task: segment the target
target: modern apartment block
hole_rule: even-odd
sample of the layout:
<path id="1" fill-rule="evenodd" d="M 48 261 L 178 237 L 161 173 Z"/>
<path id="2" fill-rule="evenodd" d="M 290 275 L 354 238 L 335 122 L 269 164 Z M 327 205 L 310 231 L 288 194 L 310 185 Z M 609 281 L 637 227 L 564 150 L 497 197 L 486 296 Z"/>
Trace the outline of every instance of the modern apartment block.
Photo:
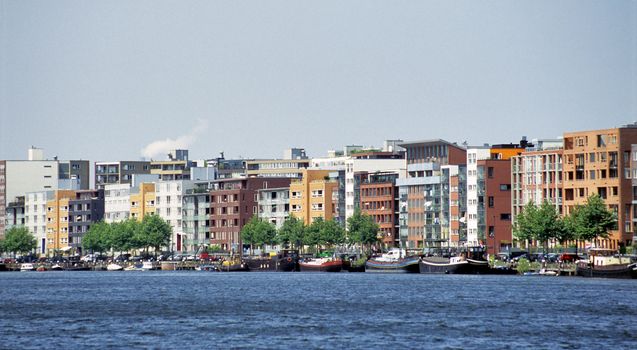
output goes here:
<path id="1" fill-rule="evenodd" d="M 82 245 L 82 238 L 92 224 L 103 219 L 104 211 L 104 190 L 57 190 L 52 200 L 47 201 L 47 252 L 50 254 L 56 251 L 67 251 L 73 249 L 81 253 Z"/>
<path id="2" fill-rule="evenodd" d="M 307 157 L 304 149 L 291 149 L 284 151 L 284 159 L 246 160 L 246 172 L 248 177 L 277 177 L 300 178 L 302 175 L 302 170 L 308 168 L 311 162 Z"/>
<path id="3" fill-rule="evenodd" d="M 6 203 L 15 201 L 17 197 L 23 197 L 28 192 L 47 191 L 61 189 L 89 189 L 89 161 L 79 160 L 61 161 L 56 159 L 50 160 L 44 160 L 42 149 L 32 148 L 28 152 L 28 160 L 3 160 L 0 166 L 4 166 L 0 171 L 0 175 L 4 175 L 4 183 L 0 185 L 0 195 L 3 194 L 4 199 L 0 200 L 0 237 L 4 236 L 4 224 L 6 220 Z"/>
<path id="4" fill-rule="evenodd" d="M 561 215 L 562 214 L 563 194 L 563 144 L 562 140 L 554 140 L 550 143 L 534 140 L 534 147 L 528 148 L 518 156 L 511 157 L 512 210 L 512 221 L 515 222 L 516 217 L 523 209 L 525 205 L 531 202 L 538 206 L 542 204 L 545 200 L 553 204 Z"/>
<path id="5" fill-rule="evenodd" d="M 467 240 L 467 225 L 466 220 L 467 214 L 467 193 L 466 195 L 467 171 L 465 165 L 446 165 L 441 167 L 441 190 L 440 211 L 440 237 L 441 245 L 446 245 L 450 247 L 458 247 L 466 244 Z"/>
<path id="6" fill-rule="evenodd" d="M 182 217 L 183 197 L 189 190 L 195 187 L 194 182 L 187 180 L 179 181 L 164 181 L 155 183 L 155 199 L 156 213 L 165 220 L 171 226 L 173 231 L 169 246 L 171 251 L 177 251 L 181 252 L 185 249 L 184 245 L 185 235 L 183 231 Z"/>
<path id="7" fill-rule="evenodd" d="M 161 161 L 151 161 L 151 174 L 159 175 L 161 181 L 173 181 L 190 180 L 190 169 L 194 164 L 188 160 L 188 150 L 172 150 L 168 155 L 169 160 Z"/>
<path id="8" fill-rule="evenodd" d="M 117 161 L 115 162 L 96 162 L 94 166 L 95 170 L 94 176 L 95 180 L 95 186 L 97 189 L 104 188 L 105 185 L 112 184 L 130 184 L 134 174 L 150 174 L 150 161 Z"/>
<path id="9" fill-rule="evenodd" d="M 37 241 L 37 252 L 40 254 L 46 254 L 47 248 L 47 209 L 47 201 L 52 200 L 54 197 L 55 191 L 42 191 L 38 192 L 30 192 L 25 195 L 25 224 L 30 233 L 33 234 Z"/>
<path id="10" fill-rule="evenodd" d="M 290 214 L 290 208 L 289 187 L 284 187 L 280 188 L 273 188 L 261 189 L 257 191 L 258 195 L 258 214 L 261 219 L 269 222 L 275 225 L 277 229 L 281 228 L 286 219 L 288 219 Z"/>
<path id="11" fill-rule="evenodd" d="M 361 212 L 372 217 L 379 226 L 379 235 L 385 247 L 399 247 L 398 196 L 398 188 L 395 183 L 400 174 L 393 172 L 376 172 L 372 173 L 361 174 L 360 191 L 360 204 Z"/>
<path id="12" fill-rule="evenodd" d="M 182 240 L 182 246 L 184 251 L 195 253 L 202 248 L 210 244 L 210 215 L 211 211 L 210 200 L 211 196 L 210 191 L 212 187 L 212 182 L 202 182 L 196 183 L 193 188 L 187 190 L 183 197 L 183 219 L 182 223 L 184 236 Z"/>
<path id="13" fill-rule="evenodd" d="M 331 170 L 308 170 L 306 169 L 302 171 L 302 178 L 293 180 L 290 184 L 290 214 L 298 218 L 303 220 L 306 225 L 310 225 L 316 218 L 321 217 L 325 220 L 332 220 L 337 214 L 334 203 L 335 192 L 338 196 L 339 184 L 338 180 L 330 177 Z"/>
<path id="14" fill-rule="evenodd" d="M 7 230 L 13 227 L 20 227 L 25 225 L 25 196 L 20 196 L 13 198 L 15 199 L 7 204 L 5 212 L 6 212 L 5 226 L 6 230 Z"/>
<path id="15" fill-rule="evenodd" d="M 466 161 L 466 151 L 463 147 L 443 140 L 438 139 L 410 142 L 400 144 L 406 151 L 407 173 L 396 181 L 399 188 L 400 208 L 399 212 L 400 224 L 400 241 L 405 243 L 407 249 L 414 251 L 420 251 L 424 248 L 433 247 L 443 247 L 449 245 L 449 238 L 443 236 L 443 222 L 441 222 L 443 193 L 443 180 L 441 167 L 447 165 L 464 165 Z"/>
<path id="16" fill-rule="evenodd" d="M 151 215 L 156 214 L 157 209 L 156 206 L 156 194 L 155 192 L 156 184 L 152 182 L 141 182 L 135 186 L 130 188 L 129 195 L 129 203 L 130 217 L 140 221 L 147 215 Z"/>
<path id="17" fill-rule="evenodd" d="M 584 204 L 590 195 L 597 194 L 604 200 L 609 209 L 617 214 L 618 224 L 616 230 L 611 231 L 609 239 L 600 239 L 592 243 L 598 247 L 616 249 L 621 245 L 631 245 L 634 238 L 635 204 L 637 200 L 637 191 L 633 186 L 633 166 L 637 157 L 633 152 L 633 145 L 637 144 L 637 124 L 611 129 L 564 133 L 563 168 L 563 195 L 564 215 L 572 212 L 575 206 Z"/>
<path id="18" fill-rule="evenodd" d="M 130 184 L 106 184 L 102 186 L 104 190 L 105 204 L 104 221 L 107 223 L 120 222 L 129 218 L 131 209 L 130 196 L 130 192 L 131 188 Z"/>
<path id="19" fill-rule="evenodd" d="M 281 188 L 290 186 L 290 178 L 249 177 L 251 178 L 217 180 L 214 184 L 214 189 L 210 191 L 211 199 L 210 228 L 211 235 L 210 240 L 210 244 L 220 245 L 222 249 L 232 252 L 239 253 L 243 251 L 242 243 L 240 235 L 240 231 L 244 224 L 248 222 L 252 216 L 258 215 L 258 190 L 270 188 Z"/>

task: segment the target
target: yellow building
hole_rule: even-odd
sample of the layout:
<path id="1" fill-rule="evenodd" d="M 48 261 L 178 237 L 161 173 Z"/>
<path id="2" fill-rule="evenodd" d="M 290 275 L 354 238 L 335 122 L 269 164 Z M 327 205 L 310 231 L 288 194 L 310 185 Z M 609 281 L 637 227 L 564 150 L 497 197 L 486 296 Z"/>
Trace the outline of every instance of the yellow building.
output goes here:
<path id="1" fill-rule="evenodd" d="M 298 180 L 292 180 L 290 187 L 290 214 L 298 218 L 303 220 L 306 225 L 310 225 L 315 218 L 321 217 L 325 220 L 330 220 L 334 218 L 333 192 L 338 190 L 338 181 L 328 179 L 330 171 L 326 170 L 312 170 L 302 169 L 302 178 Z"/>
<path id="2" fill-rule="evenodd" d="M 155 187 L 155 183 L 140 183 L 138 188 L 131 189 L 130 198 L 130 217 L 141 221 L 145 215 L 151 214 L 155 214 L 156 210 L 155 201 L 156 203 Z"/>
<path id="3" fill-rule="evenodd" d="M 46 203 L 46 221 L 47 251 L 51 252 L 55 250 L 60 250 L 68 247 L 69 239 L 69 203 L 71 199 L 75 197 L 75 191 L 71 190 L 60 190 L 55 191 L 54 198 Z"/>

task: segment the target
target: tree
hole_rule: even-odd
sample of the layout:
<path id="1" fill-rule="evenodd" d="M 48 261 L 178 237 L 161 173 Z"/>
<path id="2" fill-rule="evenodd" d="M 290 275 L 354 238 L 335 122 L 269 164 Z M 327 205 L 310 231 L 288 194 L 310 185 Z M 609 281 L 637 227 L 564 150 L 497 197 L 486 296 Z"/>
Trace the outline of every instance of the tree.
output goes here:
<path id="1" fill-rule="evenodd" d="M 616 214 L 608 210 L 602 198 L 595 194 L 587 198 L 586 204 L 574 208 L 570 215 L 569 223 L 569 227 L 574 233 L 577 240 L 587 241 L 591 242 L 599 237 L 608 238 L 608 231 L 615 228 L 617 223 Z"/>
<path id="2" fill-rule="evenodd" d="M 87 251 L 98 252 L 102 253 L 110 248 L 110 239 L 112 226 L 102 221 L 100 221 L 91 225 L 88 231 L 82 239 L 82 245 L 83 249 Z"/>
<path id="3" fill-rule="evenodd" d="M 157 253 L 163 245 L 164 246 L 168 245 L 172 234 L 172 227 L 167 222 L 157 215 L 145 215 L 137 232 L 138 236 L 137 242 L 142 244 L 142 246 L 148 250 L 148 247 L 153 247 Z"/>
<path id="4" fill-rule="evenodd" d="M 289 244 L 295 248 L 300 249 L 303 243 L 304 239 L 305 230 L 305 226 L 302 220 L 300 220 L 294 216 L 290 216 L 290 217 L 286 219 L 281 227 L 277 233 L 277 240 L 280 244 L 285 245 Z"/>
<path id="5" fill-rule="evenodd" d="M 136 243 L 135 238 L 140 225 L 138 221 L 134 219 L 128 219 L 118 223 L 112 223 L 111 237 L 110 241 L 114 250 L 121 252 L 127 251 L 135 247 Z"/>
<path id="6" fill-rule="evenodd" d="M 8 252 L 17 253 L 21 253 L 25 254 L 30 252 L 37 248 L 37 242 L 34 236 L 24 227 L 13 227 L 5 232 L 5 237 L 2 243 L 3 249 Z"/>
<path id="7" fill-rule="evenodd" d="M 339 223 L 332 219 L 333 220 L 323 221 L 319 231 L 320 242 L 329 246 L 341 244 L 345 242 L 345 232 L 343 228 Z"/>
<path id="8" fill-rule="evenodd" d="M 321 235 L 321 231 L 325 222 L 322 217 L 316 217 L 309 226 L 306 227 L 304 238 L 304 244 L 310 246 L 314 246 L 318 251 L 318 247 L 323 243 Z"/>
<path id="9" fill-rule="evenodd" d="M 554 206 L 549 201 L 544 201 L 539 208 L 530 202 L 526 205 L 520 214 L 516 218 L 513 228 L 513 232 L 518 240 L 535 240 L 541 243 L 545 249 L 549 239 L 558 239 L 564 236 L 565 227 L 563 222 Z"/>
<path id="10" fill-rule="evenodd" d="M 356 244 L 360 244 L 370 249 L 372 244 L 376 244 L 379 240 L 378 234 L 379 226 L 370 215 L 363 214 L 358 208 L 351 217 L 347 219 L 348 236 L 350 243 Z"/>
<path id="11" fill-rule="evenodd" d="M 261 247 L 265 244 L 273 244 L 276 236 L 276 229 L 273 224 L 259 219 L 256 215 L 251 218 L 249 222 L 244 225 L 241 231 L 242 242 L 250 244 L 251 254 L 253 251 L 253 246 L 257 245 Z"/>

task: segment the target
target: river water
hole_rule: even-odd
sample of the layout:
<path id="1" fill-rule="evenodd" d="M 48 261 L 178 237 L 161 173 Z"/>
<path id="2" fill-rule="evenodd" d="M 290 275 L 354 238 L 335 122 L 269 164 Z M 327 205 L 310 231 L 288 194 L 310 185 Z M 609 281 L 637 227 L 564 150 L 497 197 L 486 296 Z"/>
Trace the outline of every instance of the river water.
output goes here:
<path id="1" fill-rule="evenodd" d="M 139 348 L 323 348 L 364 349 L 375 348 L 462 349 L 473 348 L 504 349 L 637 349 L 637 280 L 623 280 L 543 277 L 338 273 L 327 274 L 295 273 L 228 273 L 155 271 L 150 272 L 0 272 L 0 349 Z"/>

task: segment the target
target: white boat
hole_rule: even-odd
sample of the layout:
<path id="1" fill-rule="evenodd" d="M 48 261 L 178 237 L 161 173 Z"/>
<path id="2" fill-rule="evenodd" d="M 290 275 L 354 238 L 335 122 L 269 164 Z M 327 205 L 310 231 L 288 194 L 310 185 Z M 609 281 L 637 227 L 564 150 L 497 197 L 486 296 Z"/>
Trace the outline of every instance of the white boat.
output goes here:
<path id="1" fill-rule="evenodd" d="M 121 265 L 111 263 L 107 265 L 107 271 L 121 271 L 123 269 Z"/>
<path id="2" fill-rule="evenodd" d="M 144 261 L 141 268 L 143 270 L 155 270 L 156 268 L 152 261 Z"/>
<path id="3" fill-rule="evenodd" d="M 34 271 L 35 269 L 34 265 L 30 263 L 22 263 L 20 269 L 20 271 Z"/>

